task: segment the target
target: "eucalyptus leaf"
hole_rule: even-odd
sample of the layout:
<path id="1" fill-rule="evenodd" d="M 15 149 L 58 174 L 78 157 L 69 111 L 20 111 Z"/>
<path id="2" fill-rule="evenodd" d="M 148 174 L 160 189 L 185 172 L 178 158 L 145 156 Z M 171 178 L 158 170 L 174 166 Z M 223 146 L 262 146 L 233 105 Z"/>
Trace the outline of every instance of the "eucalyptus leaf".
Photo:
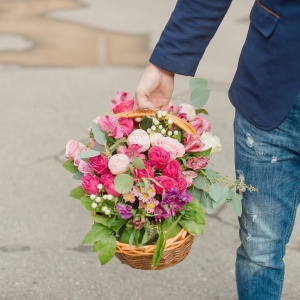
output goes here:
<path id="1" fill-rule="evenodd" d="M 242 212 L 242 202 L 241 204 L 242 197 L 241 195 L 234 193 L 234 195 L 233 195 L 231 200 L 232 206 L 234 211 L 237 216 L 241 216 Z"/>
<path id="2" fill-rule="evenodd" d="M 190 84 L 190 101 L 193 106 L 197 108 L 200 108 L 204 106 L 208 99 L 210 94 L 210 90 L 207 87 L 207 80 L 199 78 L 192 78 L 190 81 L 189 86 Z"/>
<path id="3" fill-rule="evenodd" d="M 105 133 L 100 127 L 99 125 L 94 122 L 92 122 L 92 130 L 95 140 L 101 145 L 106 145 L 107 141 L 107 139 Z"/>
<path id="4" fill-rule="evenodd" d="M 209 190 L 209 194 L 212 199 L 216 202 L 221 202 L 225 201 L 228 195 L 228 188 L 219 186 L 214 184 L 210 186 Z"/>
<path id="5" fill-rule="evenodd" d="M 86 194 L 86 191 L 81 187 L 83 186 L 79 186 L 75 188 L 69 193 L 70 198 L 71 197 L 79 200 Z"/>
<path id="6" fill-rule="evenodd" d="M 77 173 L 78 171 L 78 167 L 74 165 L 74 161 L 70 160 L 68 160 L 64 162 L 62 166 L 63 167 L 68 171 L 72 173 Z"/>
<path id="7" fill-rule="evenodd" d="M 120 174 L 116 176 L 114 180 L 114 186 L 116 191 L 121 194 L 125 194 L 129 192 L 132 188 L 134 183 L 133 177 L 127 174 Z"/>
<path id="8" fill-rule="evenodd" d="M 84 174 L 79 171 L 73 175 L 72 178 L 72 179 L 77 180 L 81 180 Z"/>
<path id="9" fill-rule="evenodd" d="M 206 207 L 206 211 L 209 215 L 210 214 L 214 211 L 214 209 L 212 205 L 213 201 L 214 202 L 212 198 L 208 195 L 207 194 L 206 201 L 207 205 Z"/>
<path id="10" fill-rule="evenodd" d="M 133 157 L 131 158 L 133 166 L 137 169 L 144 169 L 145 167 L 143 160 L 137 157 Z"/>
<path id="11" fill-rule="evenodd" d="M 210 183 L 206 178 L 199 175 L 197 175 L 199 176 L 193 179 L 193 184 L 196 188 L 204 190 L 206 187 L 206 186 L 210 184 Z"/>
<path id="12" fill-rule="evenodd" d="M 212 179 L 218 179 L 222 178 L 222 176 L 213 170 L 209 168 L 206 168 L 205 170 L 205 174 L 207 178 Z"/>
<path id="13" fill-rule="evenodd" d="M 85 159 L 93 157 L 100 155 L 100 152 L 99 151 L 91 150 L 87 150 L 83 152 L 82 152 L 77 155 L 77 157 L 81 159 Z"/>

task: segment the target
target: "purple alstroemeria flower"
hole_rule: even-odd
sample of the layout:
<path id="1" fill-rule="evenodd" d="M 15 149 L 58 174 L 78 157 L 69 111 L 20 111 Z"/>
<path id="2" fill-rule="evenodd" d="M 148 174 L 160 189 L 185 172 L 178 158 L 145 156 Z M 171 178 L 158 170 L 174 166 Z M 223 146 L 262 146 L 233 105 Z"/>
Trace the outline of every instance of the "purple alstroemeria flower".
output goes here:
<path id="1" fill-rule="evenodd" d="M 168 220 L 171 216 L 161 204 L 160 202 L 155 208 L 154 211 L 155 216 L 156 214 L 155 219 L 155 221 L 162 221 L 162 219 Z"/>
<path id="2" fill-rule="evenodd" d="M 185 203 L 192 202 L 193 200 L 192 196 L 187 192 L 185 192 L 180 195 L 180 200 Z"/>
<path id="3" fill-rule="evenodd" d="M 169 209 L 169 214 L 172 216 L 176 215 L 178 210 L 183 210 L 184 208 L 185 203 L 181 202 L 180 199 L 181 195 L 178 189 L 176 188 L 175 188 L 168 190 L 164 195 L 163 199 L 161 202 L 162 205 L 167 205 Z"/>
<path id="4" fill-rule="evenodd" d="M 132 217 L 134 215 L 131 212 L 132 207 L 130 205 L 126 205 L 124 204 L 118 203 L 116 207 L 116 208 L 120 214 L 122 219 L 128 219 Z"/>

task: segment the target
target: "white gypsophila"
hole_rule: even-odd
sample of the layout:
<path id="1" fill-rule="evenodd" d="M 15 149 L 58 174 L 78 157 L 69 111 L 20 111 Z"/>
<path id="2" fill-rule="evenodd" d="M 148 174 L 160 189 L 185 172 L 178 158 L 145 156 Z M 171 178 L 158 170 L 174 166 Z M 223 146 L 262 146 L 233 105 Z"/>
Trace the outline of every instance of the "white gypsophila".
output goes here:
<path id="1" fill-rule="evenodd" d="M 186 114 L 186 117 L 187 121 L 193 121 L 195 119 L 196 115 L 196 113 L 194 107 L 190 104 L 184 104 L 186 103 L 179 105 L 179 112 L 177 113 L 182 114 Z"/>
<path id="2" fill-rule="evenodd" d="M 208 132 L 204 132 L 201 136 L 201 142 L 205 144 L 205 145 L 202 149 L 202 151 L 204 151 L 212 147 L 211 154 L 219 152 L 222 150 L 222 146 L 220 142 L 220 140 L 218 136 L 213 136 L 212 133 Z"/>

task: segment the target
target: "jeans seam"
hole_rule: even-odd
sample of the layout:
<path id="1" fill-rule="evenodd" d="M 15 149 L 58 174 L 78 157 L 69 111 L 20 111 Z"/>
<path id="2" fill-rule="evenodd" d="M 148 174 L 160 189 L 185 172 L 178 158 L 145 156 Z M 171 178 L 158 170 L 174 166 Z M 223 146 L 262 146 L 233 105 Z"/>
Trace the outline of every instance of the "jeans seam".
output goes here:
<path id="1" fill-rule="evenodd" d="M 299 187 L 294 200 L 294 208 L 292 217 L 289 224 L 289 227 L 286 234 L 283 245 L 282 250 L 282 258 L 283 258 L 287 243 L 291 234 L 292 228 L 295 220 L 297 207 L 298 205 L 297 200 L 300 194 L 300 187 Z M 279 300 L 282 293 L 284 276 L 284 267 L 281 272 L 280 279 L 280 291 Z"/>

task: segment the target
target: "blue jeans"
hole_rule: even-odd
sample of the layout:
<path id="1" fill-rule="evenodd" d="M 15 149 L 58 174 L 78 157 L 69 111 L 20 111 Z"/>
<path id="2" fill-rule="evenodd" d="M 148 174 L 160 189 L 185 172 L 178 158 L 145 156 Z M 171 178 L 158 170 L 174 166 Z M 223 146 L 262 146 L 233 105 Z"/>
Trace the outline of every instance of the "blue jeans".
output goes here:
<path id="1" fill-rule="evenodd" d="M 296 212 L 300 199 L 300 97 L 283 123 L 277 128 L 271 131 L 261 131 L 247 121 L 237 112 L 234 125 L 235 135 L 235 160 L 237 177 L 244 179 L 246 183 L 258 188 L 258 192 L 244 192 L 242 202 L 244 211 L 239 219 L 241 246 L 237 249 L 236 270 L 236 277 L 239 300 L 279 300 L 281 296 L 284 274 L 284 265 L 283 258 L 285 254 L 285 249 L 290 237 L 294 224 Z"/>

